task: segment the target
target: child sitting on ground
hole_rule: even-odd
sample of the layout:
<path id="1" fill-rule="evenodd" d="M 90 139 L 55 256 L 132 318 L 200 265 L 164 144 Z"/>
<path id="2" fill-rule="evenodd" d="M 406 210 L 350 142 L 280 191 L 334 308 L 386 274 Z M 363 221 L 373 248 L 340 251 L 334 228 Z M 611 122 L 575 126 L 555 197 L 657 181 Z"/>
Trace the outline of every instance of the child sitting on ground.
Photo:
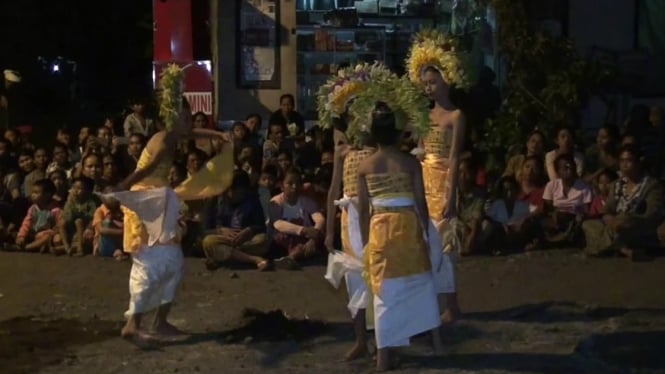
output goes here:
<path id="1" fill-rule="evenodd" d="M 530 207 L 527 201 L 517 199 L 519 191 L 519 187 L 517 182 L 513 176 L 506 176 L 500 179 L 497 192 L 498 198 L 491 203 L 486 213 L 488 220 L 483 223 L 483 236 L 488 244 L 492 246 L 491 250 L 493 254 L 499 254 L 504 250 L 521 250 L 525 248 L 526 244 L 532 240 L 532 233 L 531 226 L 525 223 L 530 214 Z"/>
<path id="2" fill-rule="evenodd" d="M 610 193 L 612 184 L 618 177 L 617 173 L 609 169 L 603 169 L 597 177 L 595 181 L 595 187 L 594 185 L 595 194 L 590 206 L 588 218 L 594 219 L 597 218 L 603 218 L 605 203 Z"/>
<path id="3" fill-rule="evenodd" d="M 17 235 L 15 249 L 29 251 L 37 251 L 44 253 L 51 250 L 52 246 L 56 240 L 56 222 L 62 217 L 62 212 L 57 203 L 52 199 L 55 192 L 55 185 L 48 179 L 42 179 L 37 181 L 32 185 L 31 198 L 33 205 L 29 208 Z"/>
<path id="4" fill-rule="evenodd" d="M 92 179 L 85 177 L 80 177 L 73 180 L 70 194 L 64 208 L 60 223 L 60 233 L 63 242 L 64 250 L 68 255 L 82 256 L 85 254 L 85 250 L 93 245 L 94 231 L 92 225 L 93 218 L 98 205 L 98 200 L 93 193 L 95 184 Z"/>
<path id="5" fill-rule="evenodd" d="M 325 222 L 325 218 L 321 211 L 313 200 L 301 194 L 303 185 L 300 173 L 297 169 L 291 169 L 286 172 L 282 184 L 283 192 L 271 199 L 270 206 L 270 225 L 274 230 L 271 246 L 271 250 L 279 254 L 288 254 L 275 260 L 275 266 L 283 269 L 292 270 L 299 267 L 297 261 L 314 256 L 322 251 Z"/>
<path id="6" fill-rule="evenodd" d="M 105 198 L 95 212 L 93 220 L 94 234 L 93 251 L 93 255 L 104 257 L 112 257 L 119 261 L 127 259 L 127 255 L 123 251 L 123 220 L 124 216 L 119 201 L 112 198 Z"/>

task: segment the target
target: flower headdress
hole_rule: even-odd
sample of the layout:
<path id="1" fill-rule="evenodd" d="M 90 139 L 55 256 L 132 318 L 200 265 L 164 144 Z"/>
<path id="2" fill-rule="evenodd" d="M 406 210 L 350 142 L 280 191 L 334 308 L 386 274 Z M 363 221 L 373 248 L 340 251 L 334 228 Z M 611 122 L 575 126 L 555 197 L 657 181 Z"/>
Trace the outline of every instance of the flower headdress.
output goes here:
<path id="1" fill-rule="evenodd" d="M 329 128 L 332 124 L 332 119 L 341 117 L 346 112 L 348 103 L 367 87 L 368 83 L 375 80 L 385 79 L 393 74 L 382 64 L 375 62 L 374 64 L 362 63 L 339 70 L 337 74 L 332 76 L 326 83 L 319 88 L 317 96 L 318 115 L 320 126 L 324 128 Z"/>
<path id="2" fill-rule="evenodd" d="M 419 83 L 421 75 L 424 69 L 428 67 L 432 67 L 439 71 L 444 79 L 449 85 L 453 85 L 461 89 L 468 89 L 472 84 L 471 71 L 468 53 L 461 51 L 457 40 L 449 36 L 438 30 L 432 29 L 426 29 L 415 35 L 406 63 L 409 79 L 415 83 Z"/>
<path id="3" fill-rule="evenodd" d="M 384 79 L 372 80 L 363 91 L 359 93 L 349 109 L 351 119 L 347 132 L 350 138 L 357 139 L 361 132 L 367 131 L 367 124 L 375 107 L 377 102 L 384 102 L 391 108 L 395 115 L 397 128 L 401 130 L 409 129 L 421 136 L 425 136 L 431 127 L 429 115 L 430 109 L 430 102 L 419 87 L 415 85 L 406 77 L 398 78 L 395 74 Z"/>
<path id="4" fill-rule="evenodd" d="M 165 127 L 169 132 L 177 124 L 180 111 L 182 107 L 182 99 L 184 88 L 183 80 L 184 78 L 184 69 L 175 64 L 170 64 L 162 71 L 160 83 L 161 88 L 159 113 L 164 122 Z"/>

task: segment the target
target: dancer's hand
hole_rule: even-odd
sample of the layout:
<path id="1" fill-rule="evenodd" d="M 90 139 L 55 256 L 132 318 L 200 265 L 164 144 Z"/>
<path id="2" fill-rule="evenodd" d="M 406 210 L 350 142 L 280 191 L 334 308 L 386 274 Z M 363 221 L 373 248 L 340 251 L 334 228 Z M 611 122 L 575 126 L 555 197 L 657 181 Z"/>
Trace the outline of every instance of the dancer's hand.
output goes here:
<path id="1" fill-rule="evenodd" d="M 327 234 L 324 241 L 324 244 L 329 253 L 333 253 L 335 252 L 334 243 L 334 238 L 332 234 Z"/>

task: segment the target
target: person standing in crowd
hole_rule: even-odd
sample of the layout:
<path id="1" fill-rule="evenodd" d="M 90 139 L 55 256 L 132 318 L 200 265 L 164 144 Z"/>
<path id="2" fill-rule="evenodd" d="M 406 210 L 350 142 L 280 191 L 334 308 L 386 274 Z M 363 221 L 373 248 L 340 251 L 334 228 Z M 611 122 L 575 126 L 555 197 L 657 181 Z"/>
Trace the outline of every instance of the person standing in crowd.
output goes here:
<path id="1" fill-rule="evenodd" d="M 465 115 L 450 99 L 451 88 L 466 89 L 471 83 L 465 73 L 471 70 L 466 66 L 464 56 L 458 52 L 455 40 L 434 29 L 420 32 L 411 48 L 407 62 L 410 81 L 421 86 L 434 105 L 430 112 L 431 128 L 426 137 L 421 138 L 419 149 L 415 152 L 421 157 L 425 190 L 429 213 L 434 227 L 442 239 L 442 250 L 432 252 L 432 261 L 437 279 L 437 291 L 445 296 L 446 309 L 441 318 L 447 322 L 453 322 L 460 314 L 457 298 L 453 253 L 459 248 L 451 248 L 449 224 L 457 215 L 455 202 L 458 188 L 458 175 L 460 156 L 463 149 L 465 130 Z"/>
<path id="2" fill-rule="evenodd" d="M 131 104 L 132 113 L 127 116 L 124 122 L 123 128 L 125 137 L 128 138 L 133 134 L 141 134 L 147 137 L 152 136 L 155 132 L 155 126 L 153 120 L 145 116 L 145 103 L 139 99 L 134 99 Z"/>
<path id="3" fill-rule="evenodd" d="M 291 94 L 283 94 L 280 98 L 280 108 L 271 114 L 269 118 L 269 125 L 277 124 L 281 125 L 285 133 L 293 136 L 304 134 L 305 128 L 305 121 L 301 114 L 295 110 L 295 97 Z M 292 129 L 290 125 L 295 125 L 296 129 Z"/>

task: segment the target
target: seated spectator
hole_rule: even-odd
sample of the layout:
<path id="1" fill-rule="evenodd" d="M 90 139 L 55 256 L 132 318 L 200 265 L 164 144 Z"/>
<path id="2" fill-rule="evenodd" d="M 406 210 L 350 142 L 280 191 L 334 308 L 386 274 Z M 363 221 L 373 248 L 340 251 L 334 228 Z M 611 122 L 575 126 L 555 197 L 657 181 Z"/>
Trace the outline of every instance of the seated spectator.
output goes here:
<path id="1" fill-rule="evenodd" d="M 25 150 L 20 153 L 18 160 L 19 164 L 19 171 L 21 180 L 20 191 L 21 196 L 28 196 L 32 190 L 32 185 L 35 181 L 40 180 L 45 178 L 44 173 L 41 171 L 36 169 L 34 162 L 33 152 Z"/>
<path id="2" fill-rule="evenodd" d="M 271 199 L 270 206 L 270 222 L 274 231 L 270 250 L 277 254 L 288 254 L 275 260 L 276 267 L 291 270 L 299 267 L 298 261 L 304 259 L 312 257 L 321 252 L 323 245 L 323 232 L 325 225 L 325 218 L 314 201 L 300 194 L 303 186 L 299 170 L 291 169 L 286 174 L 282 183 L 283 192 Z"/>
<path id="3" fill-rule="evenodd" d="M 245 124 L 248 130 L 248 136 L 247 140 L 249 144 L 260 150 L 263 144 L 263 139 L 260 133 L 263 120 L 259 114 L 253 113 L 247 116 L 246 119 Z"/>
<path id="4" fill-rule="evenodd" d="M 484 215 L 485 193 L 475 184 L 475 176 L 478 169 L 471 159 L 460 160 L 459 166 L 458 179 L 457 205 L 456 210 L 458 213 L 458 232 L 462 247 L 461 252 L 462 255 L 469 255 L 478 253 L 486 247 L 480 237 L 481 229 L 481 225 Z"/>
<path id="5" fill-rule="evenodd" d="M 32 252 L 40 252 L 44 253 L 49 251 L 58 244 L 56 232 L 56 224 L 61 218 L 62 212 L 53 198 L 55 188 L 52 182 L 46 178 L 33 183 L 31 197 L 33 204 L 29 209 L 18 232 L 16 240 L 16 249 Z"/>
<path id="6" fill-rule="evenodd" d="M 258 193 L 260 202 L 265 216 L 266 222 L 269 222 L 270 202 L 273 197 L 279 193 L 277 189 L 277 168 L 273 165 L 268 165 L 262 172 L 258 184 Z M 271 238 L 271 228 L 270 225 L 267 230 L 268 237 Z"/>
<path id="7" fill-rule="evenodd" d="M 513 156 L 509 159 L 506 168 L 503 173 L 503 176 L 512 176 L 519 182 L 521 182 L 522 178 L 523 165 L 528 157 L 533 157 L 543 159 L 544 153 L 545 136 L 541 131 L 535 130 L 530 133 L 527 140 L 524 152 Z"/>
<path id="8" fill-rule="evenodd" d="M 321 154 L 320 160 L 320 166 L 324 166 L 329 164 L 333 164 L 334 160 L 334 152 L 330 150 L 323 150 Z"/>
<path id="9" fill-rule="evenodd" d="M 555 161 L 557 179 L 548 182 L 543 193 L 543 197 L 545 204 L 545 217 L 542 222 L 545 233 L 545 240 L 550 244 L 557 245 L 579 245 L 578 241 L 582 222 L 588 214 L 593 195 L 591 188 L 577 176 L 575 160 L 571 153 L 564 153 L 557 157 Z"/>
<path id="10" fill-rule="evenodd" d="M 598 177 L 602 173 L 606 170 L 618 170 L 618 165 L 617 148 L 619 144 L 620 138 L 619 130 L 615 125 L 607 124 L 598 131 L 595 144 L 588 148 L 585 155 L 585 168 L 587 172 L 584 179 L 588 183 L 593 183 Z"/>
<path id="11" fill-rule="evenodd" d="M 519 188 L 516 180 L 511 176 L 506 176 L 501 179 L 499 183 L 498 194 L 499 198 L 494 200 L 490 205 L 486 213 L 488 220 L 483 223 L 483 236 L 487 241 L 493 254 L 500 254 L 503 249 L 512 250 L 523 250 L 527 244 L 533 240 L 534 234 L 534 230 L 527 220 L 530 216 L 530 211 L 529 202 L 518 199 Z"/>
<path id="12" fill-rule="evenodd" d="M 95 211 L 92 225 L 94 229 L 93 251 L 93 255 L 104 257 L 112 257 L 119 261 L 127 259 L 127 255 L 123 251 L 123 213 L 119 201 L 112 198 L 104 198 L 101 205 Z"/>
<path id="13" fill-rule="evenodd" d="M 108 186 L 102 178 L 103 174 L 103 169 L 102 158 L 98 155 L 94 153 L 91 153 L 84 156 L 82 160 L 82 164 L 80 172 L 78 177 L 85 177 L 93 181 L 94 185 L 94 192 L 101 192 Z"/>
<path id="14" fill-rule="evenodd" d="M 278 181 L 283 179 L 286 172 L 293 167 L 293 158 L 291 153 L 287 151 L 283 150 L 277 153 L 277 165 L 279 168 Z"/>
<path id="15" fill-rule="evenodd" d="M 94 182 L 90 179 L 85 177 L 75 178 L 72 184 L 71 192 L 65 205 L 61 219 L 59 222 L 60 232 L 65 252 L 70 255 L 81 256 L 85 254 L 87 248 L 92 247 L 94 235 L 94 230 L 92 224 L 95 212 L 98 206 L 98 201 L 93 194 Z"/>
<path id="16" fill-rule="evenodd" d="M 125 149 L 113 154 L 122 175 L 125 176 L 134 171 L 141 153 L 146 143 L 145 138 L 142 134 L 132 134 L 128 139 L 128 143 Z"/>
<path id="17" fill-rule="evenodd" d="M 64 171 L 60 169 L 56 169 L 49 174 L 49 178 L 54 184 L 56 191 L 53 197 L 60 207 L 64 207 L 69 193 L 69 186 L 67 177 Z"/>
<path id="18" fill-rule="evenodd" d="M 584 159 L 583 155 L 575 150 L 575 141 L 574 132 L 570 129 L 566 128 L 562 128 L 558 130 L 556 139 L 557 149 L 556 149 L 545 154 L 545 167 L 550 181 L 554 181 L 559 177 L 556 173 L 557 169 L 554 161 L 561 155 L 565 154 L 569 154 L 573 156 L 575 161 L 576 173 L 577 176 L 582 176 L 584 172 Z"/>
<path id="19" fill-rule="evenodd" d="M 206 159 L 206 155 L 201 151 L 197 149 L 192 149 L 187 155 L 187 159 L 186 166 L 189 177 L 199 171 L 203 166 Z"/>
<path id="20" fill-rule="evenodd" d="M 194 139 L 195 148 L 205 153 L 208 157 L 214 155 L 215 149 L 212 138 L 200 138 L 198 139 Z M 204 113 L 199 111 L 192 116 L 193 126 L 195 128 L 209 128 L 209 121 L 208 116 Z"/>
<path id="21" fill-rule="evenodd" d="M 529 156 L 522 162 L 522 169 L 519 174 L 521 179 L 518 181 L 520 188 L 518 199 L 529 203 L 531 215 L 538 215 L 543 213 L 544 207 L 543 195 L 546 177 L 544 171 L 542 159 L 538 156 Z"/>
<path id="22" fill-rule="evenodd" d="M 327 196 L 332 180 L 333 166 L 331 163 L 318 168 L 312 178 L 310 183 L 306 183 L 303 187 L 303 194 L 313 200 L 324 215 L 326 215 L 325 209 L 327 204 Z"/>
<path id="23" fill-rule="evenodd" d="M 235 170 L 231 187 L 220 197 L 215 214 L 210 215 L 215 218 L 211 228 L 203 240 L 203 248 L 206 258 L 206 267 L 211 271 L 216 269 L 220 262 L 235 261 L 254 264 L 261 272 L 268 269 L 269 263 L 264 257 L 268 251 L 268 247 L 266 239 L 266 226 L 263 212 L 258 197 L 253 189 L 248 175 L 240 170 Z"/>
<path id="24" fill-rule="evenodd" d="M 284 130 L 283 126 L 279 124 L 270 124 L 268 131 L 267 138 L 263 145 L 263 152 L 262 150 L 263 160 L 262 167 L 265 167 L 270 164 L 277 164 L 277 155 L 280 150 L 290 150 L 286 146 Z"/>
<path id="25" fill-rule="evenodd" d="M 639 149 L 629 146 L 622 148 L 619 154 L 619 164 L 622 177 L 613 183 L 606 203 L 602 220 L 590 220 L 585 222 L 583 226 L 586 239 L 586 252 L 591 255 L 600 255 L 618 253 L 632 259 L 638 259 L 643 256 L 645 250 L 660 247 L 657 230 L 663 219 L 663 210 L 665 206 L 663 189 L 659 181 L 648 176 L 644 171 L 641 161 L 642 155 Z"/>
<path id="26" fill-rule="evenodd" d="M 106 186 L 110 186 L 115 185 L 121 181 L 120 171 L 117 165 L 113 156 L 109 154 L 107 154 L 102 157 L 102 163 L 103 167 L 102 176 L 103 184 Z"/>
<path id="27" fill-rule="evenodd" d="M 187 170 L 181 163 L 174 162 L 169 170 L 167 178 L 171 187 L 171 188 L 175 188 L 187 179 L 188 175 Z"/>
<path id="28" fill-rule="evenodd" d="M 295 100 L 293 95 L 289 94 L 285 94 L 280 97 L 280 108 L 271 114 L 269 121 L 270 124 L 277 124 L 286 127 L 289 135 L 299 135 L 304 134 L 305 128 L 305 122 L 303 117 L 295 109 Z M 291 124 L 293 128 L 287 128 Z"/>
<path id="29" fill-rule="evenodd" d="M 601 218 L 604 213 L 607 200 L 611 191 L 612 184 L 618 177 L 617 173 L 612 170 L 606 169 L 599 173 L 597 177 L 594 181 L 594 197 L 590 207 L 589 219 L 594 219 Z"/>
<path id="30" fill-rule="evenodd" d="M 234 122 L 231 128 L 231 132 L 233 139 L 234 144 L 238 149 L 242 145 L 247 144 L 248 131 L 244 122 Z"/>
<path id="31" fill-rule="evenodd" d="M 69 159 L 69 150 L 65 145 L 61 144 L 56 144 L 53 149 L 53 160 L 46 169 L 46 174 L 49 175 L 56 170 L 61 170 L 65 172 L 67 178 L 70 178 L 72 170 Z"/>

